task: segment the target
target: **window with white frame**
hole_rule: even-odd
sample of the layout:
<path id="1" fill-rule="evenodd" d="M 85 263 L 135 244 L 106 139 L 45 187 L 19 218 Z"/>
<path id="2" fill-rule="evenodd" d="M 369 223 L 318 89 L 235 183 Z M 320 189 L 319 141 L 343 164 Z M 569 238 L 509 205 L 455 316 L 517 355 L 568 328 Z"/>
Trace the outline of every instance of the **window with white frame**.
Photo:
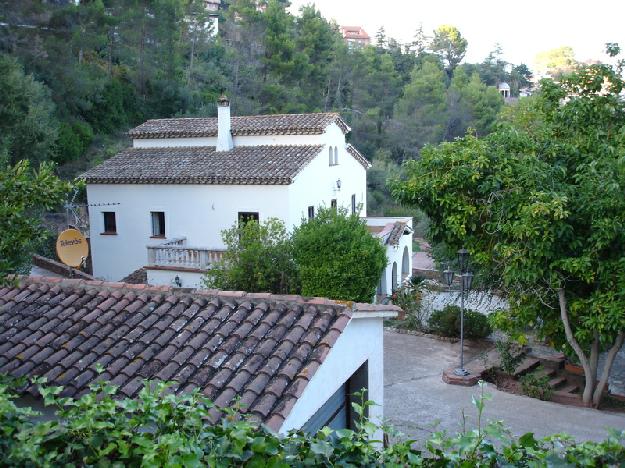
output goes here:
<path id="1" fill-rule="evenodd" d="M 151 212 L 151 217 L 152 237 L 164 238 L 166 233 L 165 224 L 165 212 Z"/>
<path id="2" fill-rule="evenodd" d="M 334 148 L 334 165 L 338 165 L 339 164 L 338 157 L 338 150 L 336 146 Z"/>
<path id="3" fill-rule="evenodd" d="M 331 147 L 328 148 L 329 154 L 329 165 L 332 166 L 334 165 L 334 159 L 333 148 Z"/>

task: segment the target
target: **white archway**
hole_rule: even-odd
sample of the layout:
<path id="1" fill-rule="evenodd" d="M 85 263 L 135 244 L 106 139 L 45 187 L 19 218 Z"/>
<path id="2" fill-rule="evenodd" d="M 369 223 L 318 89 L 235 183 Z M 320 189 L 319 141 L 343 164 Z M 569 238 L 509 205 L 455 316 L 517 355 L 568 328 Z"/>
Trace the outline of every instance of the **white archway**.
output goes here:
<path id="1" fill-rule="evenodd" d="M 392 290 L 393 290 L 397 289 L 398 285 L 398 278 L 397 263 L 395 262 L 393 262 L 392 271 Z"/>
<path id="2" fill-rule="evenodd" d="M 410 265 L 408 248 L 406 245 L 403 252 L 402 260 L 401 275 L 402 282 L 407 279 L 410 275 Z"/>

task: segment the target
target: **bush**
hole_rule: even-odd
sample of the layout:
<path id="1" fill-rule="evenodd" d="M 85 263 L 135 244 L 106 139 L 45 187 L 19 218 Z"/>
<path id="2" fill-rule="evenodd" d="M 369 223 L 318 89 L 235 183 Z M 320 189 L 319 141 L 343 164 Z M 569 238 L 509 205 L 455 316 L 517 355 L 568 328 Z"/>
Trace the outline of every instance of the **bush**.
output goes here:
<path id="1" fill-rule="evenodd" d="M 509 375 L 513 375 L 517 367 L 523 359 L 524 355 L 519 348 L 519 345 L 514 342 L 507 339 L 502 341 L 500 340 L 496 341 L 496 348 L 500 356 L 500 367 L 503 372 Z"/>
<path id="2" fill-rule="evenodd" d="M 374 403 L 367 400 L 352 406 L 357 419 L 354 429 L 332 430 L 326 427 L 311 436 L 295 430 L 282 437 L 270 432 L 239 413 L 237 406 L 225 410 L 225 416 L 214 424 L 206 423 L 213 404 L 197 391 L 186 395 L 173 395 L 164 383 L 148 382 L 135 400 L 116 398 L 117 388 L 104 382 L 92 385 L 90 392 L 78 399 L 57 397 L 62 387 L 42 387 L 39 379 L 39 390 L 47 406 L 57 407 L 57 417 L 51 420 L 37 419 L 38 414 L 29 408 L 16 405 L 16 386 L 2 381 L 0 375 L 0 467 L 34 466 L 242 466 L 246 467 L 363 466 L 417 466 L 434 467 L 457 466 L 618 466 L 625 462 L 625 431 L 613 431 L 606 441 L 577 443 L 567 435 L 555 435 L 538 441 L 530 432 L 517 439 L 499 421 L 454 435 L 438 432 L 423 444 L 424 451 L 414 449 L 412 440 L 401 440 L 384 447 L 370 437 L 379 429 L 393 431 L 391 427 L 378 427 L 366 418 L 366 409 Z M 488 396 L 483 392 L 473 398 L 480 422 Z"/>
<path id="3" fill-rule="evenodd" d="M 368 232 L 364 220 L 356 215 L 348 215 L 347 210 L 320 207 L 314 219 L 303 222 L 301 226 L 295 229 L 293 236 L 294 255 L 301 276 L 302 294 L 309 296 L 317 296 L 349 301 L 370 302 L 374 296 L 382 272 L 387 263 L 384 246 Z"/>
<path id="4" fill-rule="evenodd" d="M 553 391 L 549 384 L 549 377 L 546 375 L 540 374 L 540 368 L 538 371 L 522 376 L 520 380 L 522 391 L 525 395 L 547 401 L 552 399 Z"/>
<path id="5" fill-rule="evenodd" d="M 223 240 L 227 248 L 222 260 L 206 273 L 204 283 L 207 287 L 230 290 L 239 290 L 251 292 L 271 292 L 277 294 L 299 293 L 299 281 L 297 269 L 293 259 L 293 246 L 283 222 L 274 217 L 260 224 L 255 221 L 250 221 L 240 225 L 235 225 L 231 228 L 222 232 Z"/>
<path id="6" fill-rule="evenodd" d="M 428 324 L 430 331 L 441 336 L 454 337 L 460 337 L 461 316 L 461 308 L 455 305 L 447 305 L 444 309 L 435 311 L 431 315 Z M 492 331 L 486 316 L 478 312 L 465 309 L 464 316 L 464 334 L 465 338 L 480 339 L 487 337 Z"/>
<path id="7" fill-rule="evenodd" d="M 427 310 L 421 307 L 421 300 L 422 296 L 420 291 L 413 286 L 411 282 L 408 284 L 404 284 L 392 293 L 391 299 L 393 304 L 401 307 L 405 314 L 405 319 L 397 323 L 397 327 L 407 329 L 423 331 L 425 328 L 424 318 Z"/>

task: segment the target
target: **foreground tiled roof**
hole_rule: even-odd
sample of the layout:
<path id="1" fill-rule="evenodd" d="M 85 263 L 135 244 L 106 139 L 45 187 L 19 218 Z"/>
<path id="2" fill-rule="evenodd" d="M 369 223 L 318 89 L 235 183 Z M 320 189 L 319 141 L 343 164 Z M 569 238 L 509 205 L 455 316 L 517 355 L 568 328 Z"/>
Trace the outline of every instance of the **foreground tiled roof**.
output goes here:
<path id="1" fill-rule="evenodd" d="M 236 136 L 263 135 L 297 135 L 322 134 L 328 125 L 335 123 L 341 128 L 344 133 L 348 133 L 350 129 L 338 113 L 309 113 L 307 114 L 284 114 L 231 117 L 231 135 Z M 213 137 L 217 136 L 217 118 L 171 118 L 149 120 L 129 131 L 129 136 L 136 139 L 155 138 Z"/>
<path id="2" fill-rule="evenodd" d="M 224 184 L 289 185 L 294 178 L 322 149 L 322 145 L 293 146 L 239 146 L 229 151 L 216 152 L 214 147 L 186 147 L 130 148 L 125 150 L 82 175 L 87 183 L 174 184 Z"/>
<path id="3" fill-rule="evenodd" d="M 144 379 L 174 381 L 175 391 L 184 392 L 198 388 L 219 407 L 226 407 L 237 395 L 250 414 L 277 431 L 350 320 L 353 311 L 375 311 L 376 305 L 355 305 L 350 309 L 343 305 L 319 298 L 307 300 L 299 296 L 278 296 L 237 292 L 199 291 L 194 293 L 172 292 L 170 288 L 54 278 L 29 277 L 20 279 L 20 286 L 0 288 L 0 372 L 18 376 L 45 376 L 51 384 L 65 386 L 64 395 L 79 396 L 96 380 L 107 380 L 120 387 L 121 396 L 134 397 L 141 390 Z M 95 368 L 99 363 L 105 371 L 98 375 Z M 36 395 L 32 387 L 27 390 Z"/>

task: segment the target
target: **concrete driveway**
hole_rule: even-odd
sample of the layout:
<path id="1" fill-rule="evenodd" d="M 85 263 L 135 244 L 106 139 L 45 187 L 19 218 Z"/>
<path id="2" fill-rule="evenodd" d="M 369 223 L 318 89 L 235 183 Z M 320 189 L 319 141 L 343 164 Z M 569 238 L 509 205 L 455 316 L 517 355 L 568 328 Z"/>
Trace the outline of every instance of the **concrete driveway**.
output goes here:
<path id="1" fill-rule="evenodd" d="M 462 410 L 467 417 L 467 429 L 475 428 L 476 412 L 471 402 L 471 396 L 479 392 L 478 386 L 468 388 L 445 384 L 441 379 L 442 370 L 457 363 L 459 358 L 459 344 L 453 344 L 426 337 L 384 331 L 384 370 L 385 388 L 384 407 L 385 419 L 407 437 L 413 439 L 425 439 L 434 430 L 446 430 L 455 434 L 460 428 Z M 602 440 L 607 436 L 606 427 L 625 429 L 625 414 L 604 412 L 591 409 L 570 407 L 498 391 L 493 385 L 488 384 L 487 391 L 493 399 L 487 402 L 484 416 L 486 420 L 503 420 L 506 426 L 516 435 L 533 431 L 538 438 L 564 431 L 579 440 Z M 465 357 L 471 358 L 483 350 L 465 349 Z"/>

